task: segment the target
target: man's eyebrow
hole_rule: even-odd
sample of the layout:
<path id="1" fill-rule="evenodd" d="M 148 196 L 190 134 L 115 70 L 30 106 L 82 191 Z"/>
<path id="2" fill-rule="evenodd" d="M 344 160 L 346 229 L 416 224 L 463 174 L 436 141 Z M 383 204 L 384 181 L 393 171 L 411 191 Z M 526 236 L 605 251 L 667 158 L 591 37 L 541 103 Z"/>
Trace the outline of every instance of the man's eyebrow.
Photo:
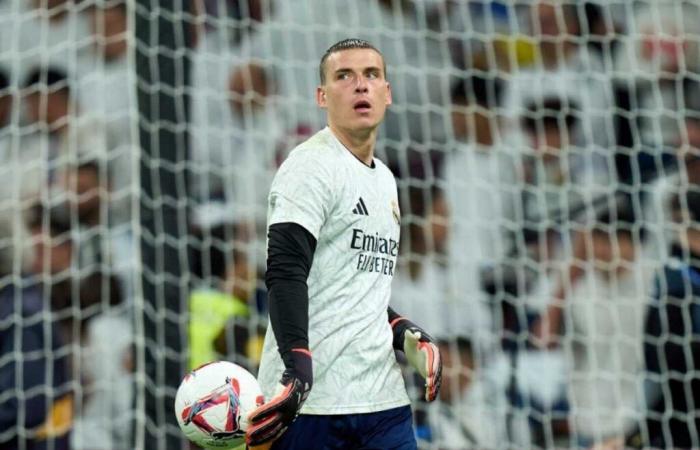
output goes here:
<path id="1" fill-rule="evenodd" d="M 381 72 L 382 68 L 375 66 L 368 66 L 361 69 L 362 72 L 374 71 Z M 353 72 L 353 69 L 349 68 L 342 67 L 340 68 L 335 70 L 334 73 L 337 74 L 351 72 Z"/>

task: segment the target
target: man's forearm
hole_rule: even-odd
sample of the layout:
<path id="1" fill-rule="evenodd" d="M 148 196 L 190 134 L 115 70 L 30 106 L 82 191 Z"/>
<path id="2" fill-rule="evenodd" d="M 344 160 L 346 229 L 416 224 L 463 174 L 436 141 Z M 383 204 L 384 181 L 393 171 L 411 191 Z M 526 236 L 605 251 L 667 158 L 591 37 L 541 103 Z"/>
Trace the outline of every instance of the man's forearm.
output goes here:
<path id="1" fill-rule="evenodd" d="M 308 288 L 306 282 L 310 269 L 316 242 L 312 235 L 301 226 L 293 223 L 282 223 L 270 226 L 268 241 L 268 266 L 266 274 L 270 317 L 270 325 L 275 335 L 279 351 L 287 367 L 294 362 L 290 353 L 292 349 L 308 349 Z"/>

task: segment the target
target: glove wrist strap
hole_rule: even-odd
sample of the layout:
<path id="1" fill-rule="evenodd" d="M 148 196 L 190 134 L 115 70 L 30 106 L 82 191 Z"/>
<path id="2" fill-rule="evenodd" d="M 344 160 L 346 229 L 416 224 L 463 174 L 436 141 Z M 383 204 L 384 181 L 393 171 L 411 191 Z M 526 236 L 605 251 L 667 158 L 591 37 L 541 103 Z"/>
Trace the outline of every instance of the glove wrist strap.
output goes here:
<path id="1" fill-rule="evenodd" d="M 303 348 L 294 348 L 287 352 L 283 356 L 283 361 L 286 369 L 283 378 L 283 385 L 287 374 L 288 375 L 292 375 L 301 380 L 302 382 L 310 387 L 313 381 L 312 359 L 310 350 Z"/>
<path id="2" fill-rule="evenodd" d="M 419 328 L 409 320 L 400 316 L 393 319 L 390 323 L 393 333 L 393 347 L 395 350 L 404 351 L 404 334 L 407 329 Z"/>

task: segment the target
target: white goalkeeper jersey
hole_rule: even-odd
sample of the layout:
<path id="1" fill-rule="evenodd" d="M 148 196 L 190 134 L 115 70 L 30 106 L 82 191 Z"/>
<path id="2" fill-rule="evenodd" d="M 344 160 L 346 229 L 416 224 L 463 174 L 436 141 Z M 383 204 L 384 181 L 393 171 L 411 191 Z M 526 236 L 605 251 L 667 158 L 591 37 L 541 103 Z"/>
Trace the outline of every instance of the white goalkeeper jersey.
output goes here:
<path id="1" fill-rule="evenodd" d="M 392 345 L 393 335 L 388 320 L 387 309 L 390 297 L 390 286 L 395 269 L 399 245 L 400 221 L 396 184 L 392 172 L 375 157 L 373 168 L 366 166 L 341 144 L 327 127 L 293 150 L 276 175 L 271 188 L 268 209 L 268 226 L 277 223 L 292 222 L 301 225 L 316 238 L 317 244 L 308 280 L 309 296 L 309 343 L 313 361 L 313 387 L 301 411 L 305 414 L 346 414 L 375 412 L 410 404 Z M 267 400 L 274 395 L 284 368 L 271 327 L 266 335 L 258 378 Z"/>

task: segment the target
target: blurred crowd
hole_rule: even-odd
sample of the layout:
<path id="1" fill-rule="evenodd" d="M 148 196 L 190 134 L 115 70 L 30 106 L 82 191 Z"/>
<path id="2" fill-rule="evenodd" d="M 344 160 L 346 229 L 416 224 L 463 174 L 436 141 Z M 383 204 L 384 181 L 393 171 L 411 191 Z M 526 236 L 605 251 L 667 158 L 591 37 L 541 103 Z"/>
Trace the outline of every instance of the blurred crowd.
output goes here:
<path id="1" fill-rule="evenodd" d="M 264 284 L 266 197 L 275 170 L 293 147 L 326 124 L 314 101 L 320 55 L 332 44 L 347 36 L 367 39 L 383 51 L 394 100 L 380 134 L 377 154 L 397 175 L 403 227 L 399 265 L 393 284 L 392 307 L 428 330 L 441 342 L 445 365 L 441 402 L 423 404 L 420 381 L 405 377 L 412 394 L 420 449 L 591 448 L 700 448 L 700 371 L 693 365 L 700 346 L 700 3 L 682 0 L 192 0 L 182 17 L 192 38 L 189 58 L 189 160 L 179 170 L 187 170 L 191 216 L 187 238 L 192 286 L 182 321 L 189 348 L 186 365 L 191 368 L 214 359 L 230 359 L 256 372 L 266 320 Z M 0 376 L 0 450 L 18 448 L 20 440 L 56 449 L 129 449 L 134 415 L 133 320 L 140 274 L 138 257 L 139 129 L 134 23 L 143 10 L 126 0 L 0 0 L 0 180 Z"/>

